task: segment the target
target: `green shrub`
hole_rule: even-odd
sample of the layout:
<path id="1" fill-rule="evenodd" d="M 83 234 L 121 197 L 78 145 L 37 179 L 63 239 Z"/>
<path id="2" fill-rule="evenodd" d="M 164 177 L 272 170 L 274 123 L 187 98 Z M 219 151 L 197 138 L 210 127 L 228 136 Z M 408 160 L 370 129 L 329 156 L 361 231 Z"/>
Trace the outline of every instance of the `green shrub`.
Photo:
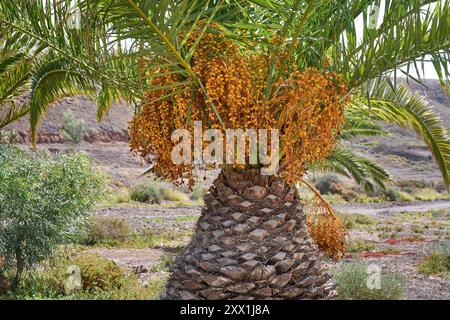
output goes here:
<path id="1" fill-rule="evenodd" d="M 353 229 L 361 226 L 372 225 L 377 223 L 377 220 L 369 216 L 356 214 L 340 214 L 339 216 L 347 229 Z"/>
<path id="2" fill-rule="evenodd" d="M 399 194 L 400 198 L 401 201 L 410 202 L 410 201 L 414 201 L 415 199 L 412 195 L 406 192 L 401 191 Z"/>
<path id="3" fill-rule="evenodd" d="M 13 287 L 17 287 L 24 270 L 32 267 L 49 256 L 56 246 L 70 239 L 79 224 L 87 215 L 97 199 L 102 189 L 103 180 L 100 174 L 92 169 L 88 159 L 81 154 L 65 155 L 52 158 L 43 153 L 28 154 L 17 148 L 0 144 L 0 256 L 4 257 L 5 265 L 4 270 L 15 273 Z"/>
<path id="4" fill-rule="evenodd" d="M 154 181 L 146 181 L 135 186 L 132 191 L 130 196 L 133 201 L 143 202 L 150 203 L 155 203 L 159 204 L 163 201 L 189 201 L 189 197 L 185 194 L 174 189 L 172 187 L 165 183 Z"/>
<path id="5" fill-rule="evenodd" d="M 371 242 L 360 239 L 354 239 L 356 240 L 351 240 L 348 244 L 347 251 L 352 253 L 356 253 L 368 251 L 372 251 L 376 246 L 372 243 Z"/>
<path id="6" fill-rule="evenodd" d="M 436 275 L 444 277 L 450 281 L 450 240 L 444 240 L 438 250 L 432 254 L 424 258 L 419 264 L 417 268 L 417 272 L 427 275 Z"/>
<path id="7" fill-rule="evenodd" d="M 380 289 L 375 288 L 371 289 L 367 284 L 369 277 L 368 266 L 364 263 L 360 261 L 353 261 L 344 264 L 339 268 L 333 270 L 334 279 L 336 283 L 339 296 L 339 299 L 348 300 L 398 300 L 404 298 L 405 294 L 404 278 L 395 273 L 391 272 L 382 271 L 380 275 Z"/>
<path id="8" fill-rule="evenodd" d="M 104 259 L 92 254 L 82 254 L 70 261 L 70 264 L 79 267 L 81 272 L 81 283 L 84 291 L 90 291 L 99 289 L 102 290 L 110 290 L 119 287 L 125 275 L 124 270 L 112 261 Z"/>
<path id="9" fill-rule="evenodd" d="M 400 193 L 397 189 L 391 188 L 386 188 L 388 189 L 384 190 L 384 196 L 386 199 L 387 200 L 392 202 L 396 201 L 400 201 L 401 199 Z"/>
<path id="10" fill-rule="evenodd" d="M 90 245 L 102 244 L 107 245 L 113 245 L 128 240 L 132 237 L 133 233 L 132 229 L 127 220 L 119 218 L 96 216 L 91 216 L 86 225 L 82 230 L 79 237 L 79 241 L 81 244 Z"/>
<path id="11" fill-rule="evenodd" d="M 83 141 L 85 128 L 84 121 L 80 119 L 75 118 L 75 116 L 69 111 L 63 114 L 63 125 L 60 131 L 62 138 L 67 142 L 73 145 L 77 145 Z"/>
<path id="12" fill-rule="evenodd" d="M 316 184 L 315 182 L 315 187 L 319 190 L 321 194 L 325 194 L 334 193 L 333 190 L 333 186 L 336 185 L 340 184 L 340 181 L 338 177 L 334 175 L 325 175 L 325 176 L 318 178 Z"/>
<path id="13" fill-rule="evenodd" d="M 166 279 L 162 278 L 151 280 L 145 287 L 140 284 L 136 275 L 133 274 L 127 275 L 122 268 L 118 266 L 113 262 L 92 254 L 82 253 L 78 253 L 73 256 L 59 257 L 51 263 L 45 263 L 39 269 L 28 273 L 24 280 L 16 292 L 8 294 L 7 298 L 12 299 L 78 299 L 89 300 L 93 299 L 108 300 L 141 300 L 158 299 L 164 290 Z M 66 291 L 65 285 L 69 275 L 67 273 L 69 266 L 76 266 L 80 269 L 81 283 L 81 287 L 70 291 Z"/>
<path id="14" fill-rule="evenodd" d="M 207 188 L 199 184 L 196 184 L 193 189 L 191 193 L 189 194 L 189 198 L 194 201 L 199 201 L 203 200 L 204 193 L 205 194 L 208 190 Z"/>

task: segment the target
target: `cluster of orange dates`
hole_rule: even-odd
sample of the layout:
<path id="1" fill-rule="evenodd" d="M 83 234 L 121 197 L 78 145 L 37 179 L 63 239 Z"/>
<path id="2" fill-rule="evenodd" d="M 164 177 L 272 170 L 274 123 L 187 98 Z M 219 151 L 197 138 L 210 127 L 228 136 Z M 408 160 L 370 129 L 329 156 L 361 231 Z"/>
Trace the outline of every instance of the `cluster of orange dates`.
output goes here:
<path id="1" fill-rule="evenodd" d="M 305 172 L 307 165 L 325 158 L 333 146 L 343 121 L 343 108 L 346 102 L 347 90 L 340 77 L 332 72 L 326 73 L 313 69 L 291 72 L 289 76 L 274 83 L 273 94 L 268 98 L 264 96 L 268 75 L 269 56 L 255 56 L 248 52 L 244 52 L 232 41 L 219 32 L 201 34 L 199 30 L 192 34 L 187 44 L 188 49 L 201 36 L 191 60 L 192 69 L 203 84 L 203 89 L 191 80 L 161 69 L 151 71 L 147 80 L 162 89 L 147 93 L 145 102 L 130 124 L 131 147 L 133 151 L 143 157 L 152 156 L 153 169 L 156 174 L 173 181 L 186 178 L 192 181 L 192 165 L 175 165 L 171 159 L 171 153 L 174 143 L 171 139 L 171 135 L 174 130 L 184 128 L 192 131 L 194 121 L 201 121 L 205 129 L 211 128 L 272 129 L 280 129 L 280 174 L 289 183 L 295 183 Z"/>

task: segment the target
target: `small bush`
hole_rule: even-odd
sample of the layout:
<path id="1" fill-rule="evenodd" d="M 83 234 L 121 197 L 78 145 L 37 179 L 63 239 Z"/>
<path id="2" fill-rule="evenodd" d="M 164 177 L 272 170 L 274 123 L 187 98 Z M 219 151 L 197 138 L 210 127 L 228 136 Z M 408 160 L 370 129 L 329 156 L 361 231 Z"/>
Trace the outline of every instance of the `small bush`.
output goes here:
<path id="1" fill-rule="evenodd" d="M 317 179 L 315 186 L 319 191 L 321 194 L 325 194 L 336 193 L 335 187 L 336 185 L 340 185 L 340 181 L 338 177 L 333 175 L 327 175 Z"/>
<path id="2" fill-rule="evenodd" d="M 384 196 L 386 199 L 387 200 L 393 202 L 402 200 L 401 199 L 400 192 L 397 190 L 393 188 L 386 188 L 388 189 L 384 190 Z"/>
<path id="3" fill-rule="evenodd" d="M 372 274 L 368 272 L 368 266 L 364 263 L 360 261 L 354 261 L 343 264 L 340 268 L 333 270 L 334 277 L 337 287 L 338 294 L 339 299 L 348 300 L 395 300 L 404 299 L 405 293 L 404 278 L 397 274 L 390 272 L 382 271 L 380 277 L 380 289 L 370 289 L 367 283 L 370 275 Z"/>
<path id="4" fill-rule="evenodd" d="M 72 112 L 68 111 L 63 114 L 63 125 L 60 131 L 62 138 L 67 142 L 73 145 L 77 145 L 83 141 L 85 128 L 84 121 L 80 119 L 76 119 Z"/>
<path id="5" fill-rule="evenodd" d="M 203 200 L 204 193 L 205 194 L 208 190 L 207 188 L 201 185 L 197 184 L 198 185 L 195 185 L 192 192 L 190 193 L 189 198 L 194 201 L 199 201 Z"/>
<path id="6" fill-rule="evenodd" d="M 439 250 L 428 256 L 423 259 L 419 264 L 417 268 L 417 272 L 427 275 L 435 275 L 443 277 L 450 281 L 450 240 L 444 240 L 441 245 Z"/>
<path id="7" fill-rule="evenodd" d="M 89 220 L 85 227 L 81 232 L 79 238 L 80 244 L 91 245 L 101 244 L 112 245 L 126 241 L 132 237 L 133 233 L 132 229 L 127 220 L 118 218 L 97 216 L 92 216 Z"/>
<path id="8" fill-rule="evenodd" d="M 69 240 L 75 232 L 78 225 L 87 215 L 101 193 L 103 182 L 102 176 L 96 171 L 92 169 L 88 159 L 84 156 L 79 154 L 64 155 L 53 158 L 43 153 L 28 154 L 17 148 L 0 144 L 0 253 L 6 264 L 4 269 L 15 272 L 13 287 L 17 286 L 25 269 L 31 268 L 41 261 L 49 257 L 57 246 Z"/>
<path id="9" fill-rule="evenodd" d="M 377 223 L 377 220 L 369 216 L 364 215 L 352 214 L 341 214 L 339 216 L 347 229 L 352 229 L 356 228 L 360 226 L 372 225 Z"/>
<path id="10" fill-rule="evenodd" d="M 185 194 L 174 189 L 167 184 L 159 182 L 153 181 L 147 181 L 147 182 L 139 184 L 133 188 L 130 196 L 133 201 L 150 203 L 154 203 L 158 204 L 165 200 L 166 201 L 189 201 L 189 197 Z"/>
<path id="11" fill-rule="evenodd" d="M 376 246 L 372 243 L 371 242 L 360 239 L 356 239 L 349 242 L 347 249 L 347 251 L 353 253 L 357 253 L 367 251 L 372 251 Z"/>
<path id="12" fill-rule="evenodd" d="M 112 261 L 104 259 L 92 254 L 82 254 L 70 261 L 70 264 L 79 267 L 81 271 L 81 283 L 84 291 L 90 291 L 99 289 L 102 290 L 110 290 L 121 286 L 121 282 L 125 275 L 124 270 Z"/>
<path id="13" fill-rule="evenodd" d="M 413 201 L 416 199 L 413 196 L 406 192 L 401 191 L 399 194 L 401 201 L 408 202 Z"/>
<path id="14" fill-rule="evenodd" d="M 158 299 L 164 290 L 166 279 L 160 278 L 149 281 L 145 287 L 140 284 L 136 275 L 127 275 L 122 268 L 118 266 L 113 262 L 91 254 L 79 253 L 73 256 L 59 257 L 50 264 L 43 264 L 39 270 L 30 272 L 24 280 L 22 284 L 15 293 L 10 293 L 6 298 L 17 299 L 50 299 L 117 300 L 143 300 Z M 66 291 L 65 284 L 68 279 L 67 271 L 70 266 L 76 266 L 80 268 L 81 284 L 81 288 L 70 291 Z"/>

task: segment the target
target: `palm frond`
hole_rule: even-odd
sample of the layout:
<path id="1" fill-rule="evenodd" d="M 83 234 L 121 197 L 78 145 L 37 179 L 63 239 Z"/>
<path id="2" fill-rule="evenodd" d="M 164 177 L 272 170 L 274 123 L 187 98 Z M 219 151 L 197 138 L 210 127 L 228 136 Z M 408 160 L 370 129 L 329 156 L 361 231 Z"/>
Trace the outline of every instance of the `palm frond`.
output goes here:
<path id="1" fill-rule="evenodd" d="M 314 167 L 320 171 L 326 171 L 338 173 L 353 179 L 367 191 L 374 191 L 375 185 L 385 189 L 385 183 L 390 180 L 390 176 L 388 172 L 371 160 L 361 156 L 357 155 L 346 148 L 341 146 L 336 146 L 327 159 Z"/>
<path id="2" fill-rule="evenodd" d="M 31 81 L 30 96 L 30 123 L 32 134 L 32 140 L 34 145 L 36 143 L 37 133 L 37 127 L 41 119 L 51 103 L 64 96 L 96 91 L 93 83 L 85 78 L 84 74 L 79 72 L 73 68 L 67 60 L 63 58 L 55 58 L 50 55 L 47 59 L 41 60 L 34 68 Z"/>
<path id="3" fill-rule="evenodd" d="M 406 85 L 402 85 L 394 90 L 385 82 L 378 82 L 369 88 L 362 87 L 356 92 L 352 102 L 349 107 L 355 108 L 371 117 L 375 117 L 379 120 L 393 123 L 402 127 L 408 127 L 414 130 L 418 136 L 424 141 L 430 150 L 441 172 L 445 185 L 450 186 L 450 140 L 446 129 L 438 115 L 434 113 L 431 105 L 421 95 L 416 92 L 412 92 Z"/>

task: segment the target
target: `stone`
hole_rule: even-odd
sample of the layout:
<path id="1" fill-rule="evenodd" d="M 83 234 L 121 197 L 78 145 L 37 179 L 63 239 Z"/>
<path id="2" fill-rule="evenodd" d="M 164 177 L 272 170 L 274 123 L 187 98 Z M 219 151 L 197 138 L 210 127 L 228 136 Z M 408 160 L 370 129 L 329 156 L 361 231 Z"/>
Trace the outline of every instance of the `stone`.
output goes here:
<path id="1" fill-rule="evenodd" d="M 236 224 L 236 222 L 232 220 L 228 220 L 222 223 L 222 225 L 226 228 L 228 228 Z"/>
<path id="2" fill-rule="evenodd" d="M 277 215 L 275 216 L 283 221 L 286 219 L 286 214 L 285 213 L 281 213 Z"/>
<path id="3" fill-rule="evenodd" d="M 280 220 L 270 219 L 272 220 L 269 220 L 264 223 L 264 227 L 272 229 L 275 229 L 279 227 L 282 223 Z"/>
<path id="4" fill-rule="evenodd" d="M 244 219 L 245 215 L 239 212 L 233 212 L 235 213 L 231 214 L 231 217 L 236 221 L 242 221 Z"/>
<path id="5" fill-rule="evenodd" d="M 283 206 L 288 208 L 292 206 L 293 204 L 290 202 L 285 202 L 283 205 Z"/>
<path id="6" fill-rule="evenodd" d="M 209 285 L 213 287 L 222 287 L 231 284 L 233 281 L 231 279 L 224 277 L 220 276 L 208 275 L 204 277 L 204 281 Z"/>
<path id="7" fill-rule="evenodd" d="M 271 257 L 270 260 L 272 262 L 277 262 L 282 260 L 285 259 L 286 255 L 286 253 L 284 252 L 278 252 L 278 253 Z"/>
<path id="8" fill-rule="evenodd" d="M 223 249 L 217 245 L 211 245 L 208 249 L 208 251 L 213 252 L 221 251 Z"/>
<path id="9" fill-rule="evenodd" d="M 225 275 L 229 278 L 236 281 L 241 281 L 246 278 L 247 278 L 248 274 L 247 271 L 242 268 L 238 267 L 231 266 L 227 266 L 220 269 L 221 273 Z"/>
<path id="10" fill-rule="evenodd" d="M 256 286 L 255 284 L 251 283 L 241 283 L 237 284 L 231 285 L 226 288 L 227 291 L 239 294 L 246 294 L 253 290 Z"/>
<path id="11" fill-rule="evenodd" d="M 274 278 L 271 282 L 272 285 L 278 288 L 282 288 L 286 286 L 292 278 L 292 275 L 290 274 L 284 274 Z"/>
<path id="12" fill-rule="evenodd" d="M 258 223 L 260 220 L 260 218 L 256 216 L 252 216 L 252 217 L 248 219 L 249 222 L 253 224 L 258 224 Z"/>
<path id="13" fill-rule="evenodd" d="M 275 264 L 275 266 L 276 270 L 280 273 L 284 273 L 286 272 L 294 265 L 295 261 L 296 260 L 291 259 L 287 259 L 285 260 L 279 261 L 279 262 Z"/>
<path id="14" fill-rule="evenodd" d="M 251 228 L 246 224 L 239 224 L 233 229 L 237 232 L 240 233 L 244 233 L 248 232 Z"/>
<path id="15" fill-rule="evenodd" d="M 212 254 L 208 254 L 210 253 L 206 254 L 203 254 L 202 256 L 202 260 L 207 261 L 214 259 L 216 256 Z"/>
<path id="16" fill-rule="evenodd" d="M 255 241 L 261 241 L 263 240 L 269 235 L 267 231 L 263 229 L 256 229 L 249 234 L 249 238 Z"/>
<path id="17" fill-rule="evenodd" d="M 247 261 L 250 260 L 252 260 L 257 257 L 257 254 L 253 253 L 248 253 L 240 257 L 243 259 Z"/>
<path id="18" fill-rule="evenodd" d="M 254 198 L 255 199 L 261 199 L 266 196 L 267 192 L 266 188 L 259 186 L 254 186 L 252 187 L 247 189 L 246 194 L 250 197 Z"/>

